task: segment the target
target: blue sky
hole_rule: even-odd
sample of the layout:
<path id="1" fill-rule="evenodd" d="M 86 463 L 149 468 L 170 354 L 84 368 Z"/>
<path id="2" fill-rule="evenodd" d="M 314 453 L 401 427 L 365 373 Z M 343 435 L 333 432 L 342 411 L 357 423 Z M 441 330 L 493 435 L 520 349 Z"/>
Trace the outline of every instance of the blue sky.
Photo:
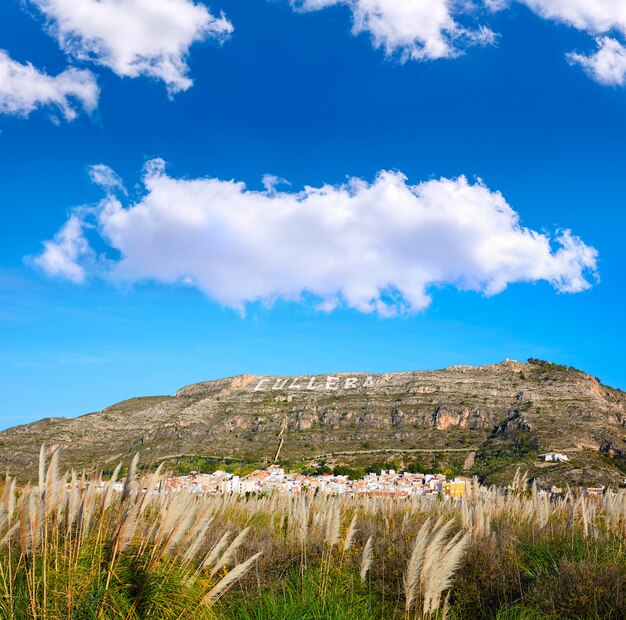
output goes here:
<path id="1" fill-rule="evenodd" d="M 48 416 L 82 414 L 134 395 L 170 393 L 187 383 L 241 373 L 304 374 L 340 371 L 382 372 L 540 357 L 582 368 L 614 386 L 626 387 L 623 359 L 624 254 L 626 134 L 626 48 L 621 56 L 626 24 L 607 1 L 576 0 L 579 13 L 546 9 L 541 0 L 483 6 L 447 15 L 456 25 L 424 34 L 419 5 L 408 33 L 374 19 L 361 0 L 310 2 L 296 8 L 285 1 L 208 2 L 206 6 L 186 0 L 160 0 L 157 6 L 205 25 L 179 56 L 182 66 L 156 58 L 147 66 L 126 62 L 128 51 L 104 31 L 98 52 L 88 46 L 89 23 L 72 23 L 64 12 L 67 0 L 30 4 L 9 0 L 0 9 L 0 134 L 0 348 L 1 428 Z M 557 257 L 561 230 L 571 230 L 576 244 Z M 290 182 L 264 189 L 263 176 L 271 174 Z M 141 2 L 132 2 L 139 14 L 118 17 L 141 24 Z M 328 185 L 323 198 L 302 189 Z M 76 225 L 62 239 L 57 235 L 70 220 Z M 94 164 L 105 177 L 94 183 Z M 47 79 L 69 71 L 63 81 Z M 344 186 L 353 177 L 363 184 Z"/>

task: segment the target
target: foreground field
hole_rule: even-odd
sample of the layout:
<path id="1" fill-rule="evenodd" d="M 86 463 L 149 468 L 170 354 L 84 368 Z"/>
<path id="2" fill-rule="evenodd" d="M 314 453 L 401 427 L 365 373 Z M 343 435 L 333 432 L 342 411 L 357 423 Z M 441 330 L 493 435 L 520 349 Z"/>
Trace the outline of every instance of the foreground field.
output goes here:
<path id="1" fill-rule="evenodd" d="M 626 494 L 609 492 L 602 498 L 569 495 L 559 501 L 539 495 L 518 476 L 507 490 L 474 486 L 463 502 L 420 498 L 405 500 L 366 497 L 204 496 L 183 492 L 166 495 L 152 492 L 162 478 L 160 471 L 138 478 L 136 459 L 129 467 L 122 492 L 113 491 L 120 468 L 107 483 L 85 480 L 73 473 L 59 477 L 57 452 L 45 463 L 42 451 L 38 486 L 20 488 L 9 478 L 5 481 L 0 502 L 0 617 L 10 619 L 117 619 L 272 620 L 418 618 L 626 618 L 626 554 L 623 543 L 626 530 Z"/>

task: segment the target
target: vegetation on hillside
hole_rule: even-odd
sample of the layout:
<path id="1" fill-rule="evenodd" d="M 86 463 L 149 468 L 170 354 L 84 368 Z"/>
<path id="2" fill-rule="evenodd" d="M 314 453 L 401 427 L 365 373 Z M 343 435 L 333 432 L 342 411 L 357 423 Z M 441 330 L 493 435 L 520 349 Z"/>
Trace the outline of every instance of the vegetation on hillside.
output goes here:
<path id="1" fill-rule="evenodd" d="M 260 377 L 234 378 L 197 384 L 175 396 L 131 399 L 90 415 L 69 419 L 50 419 L 0 432 L 0 466 L 10 466 L 20 483 L 37 477 L 37 457 L 42 441 L 63 446 L 62 464 L 96 475 L 103 464 L 109 477 L 118 460 L 128 461 L 139 450 L 146 467 L 154 469 L 161 461 L 169 462 L 174 473 L 184 474 L 196 469 L 206 473 L 219 469 L 241 476 L 275 462 L 292 471 L 328 468 L 356 478 L 369 469 L 405 468 L 431 473 L 478 475 L 484 484 L 506 484 L 513 475 L 518 462 L 523 461 L 540 486 L 618 485 L 624 481 L 623 455 L 626 423 L 626 394 L 599 384 L 592 376 L 570 367 L 531 357 L 528 364 L 511 361 L 479 367 L 455 366 L 436 371 L 392 373 L 372 377 L 373 385 L 365 389 L 325 390 L 319 382 L 320 389 L 255 389 Z M 553 467 L 544 465 L 539 456 L 551 452 L 565 453 L 570 460 Z"/>
<path id="2" fill-rule="evenodd" d="M 596 498 L 568 493 L 558 500 L 539 493 L 519 474 L 507 489 L 473 486 L 463 501 L 416 497 L 399 500 L 388 497 L 332 497 L 323 495 L 211 496 L 186 492 L 166 493 L 162 471 L 138 473 L 136 458 L 130 466 L 121 491 L 114 489 L 119 467 L 108 482 L 58 472 L 58 451 L 49 456 L 47 465 L 42 451 L 38 486 L 20 487 L 7 476 L 0 497 L 0 618 L 13 620 L 110 619 L 279 620 L 453 618 L 623 618 L 626 607 L 626 555 L 623 542 L 626 531 L 626 492 L 618 491 Z"/>

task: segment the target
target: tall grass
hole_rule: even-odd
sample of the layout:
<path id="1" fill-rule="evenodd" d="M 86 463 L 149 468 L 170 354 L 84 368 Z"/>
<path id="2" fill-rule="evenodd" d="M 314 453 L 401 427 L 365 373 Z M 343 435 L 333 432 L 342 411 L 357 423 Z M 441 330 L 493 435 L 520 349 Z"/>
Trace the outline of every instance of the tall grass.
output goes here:
<path id="1" fill-rule="evenodd" d="M 431 618 L 623 618 L 626 607 L 626 551 L 626 493 L 609 491 L 602 499 L 569 493 L 558 500 L 539 494 L 521 472 L 507 489 L 472 486 L 462 501 L 417 497 L 400 500 L 389 497 L 304 495 L 214 496 L 183 492 L 169 493 L 152 491 L 165 488 L 163 470 L 138 476 L 138 458 L 131 461 L 120 492 L 115 490 L 122 469 L 118 466 L 109 481 L 91 480 L 73 471 L 59 473 L 59 452 L 42 450 L 37 484 L 21 486 L 7 475 L 0 494 L 0 618 L 9 620 L 140 619 L 256 619 Z"/>
<path id="2" fill-rule="evenodd" d="M 42 447 L 39 470 L 39 484 L 18 489 L 14 480 L 7 476 L 0 500 L 0 617 L 12 620 L 66 618 L 215 618 L 211 605 L 249 571 L 260 556 L 260 552 L 244 558 L 238 552 L 247 529 L 242 530 L 224 553 L 207 562 L 205 556 L 214 507 L 201 498 L 186 494 L 165 495 L 148 492 L 159 481 L 152 475 L 136 479 L 137 457 L 131 463 L 121 493 L 112 491 L 119 468 L 108 483 L 78 477 L 74 472 L 58 475 L 58 451 L 53 451 L 46 465 L 46 452 Z"/>

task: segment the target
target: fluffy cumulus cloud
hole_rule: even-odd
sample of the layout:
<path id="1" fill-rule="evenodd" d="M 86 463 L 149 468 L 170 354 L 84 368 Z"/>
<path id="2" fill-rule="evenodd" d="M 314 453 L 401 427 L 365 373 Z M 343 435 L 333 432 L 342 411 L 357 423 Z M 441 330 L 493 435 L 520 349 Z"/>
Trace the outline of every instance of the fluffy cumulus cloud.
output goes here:
<path id="1" fill-rule="evenodd" d="M 133 77 L 144 75 L 164 81 L 171 93 L 188 89 L 192 83 L 188 75 L 186 59 L 190 46 L 195 42 L 211 38 L 222 40 L 231 34 L 233 27 L 223 14 L 215 16 L 202 4 L 186 0 L 73 0 L 32 0 L 47 18 L 50 31 L 68 54 L 77 59 L 91 61 L 109 68 L 120 76 Z"/>
<path id="2" fill-rule="evenodd" d="M 626 35 L 626 3 L 622 0 L 516 0 L 526 5 L 542 18 L 558 21 L 578 29 L 598 34 L 616 30 Z"/>
<path id="3" fill-rule="evenodd" d="M 473 29 L 462 26 L 457 19 L 462 14 L 471 13 L 469 3 L 452 0 L 290 0 L 295 9 L 303 11 L 314 11 L 333 5 L 347 5 L 351 10 L 353 17 L 353 30 L 355 34 L 366 32 L 371 35 L 374 46 L 383 49 L 389 55 L 399 52 L 403 60 L 426 60 L 457 56 L 467 45 L 494 43 L 494 33 L 484 26 Z"/>
<path id="4" fill-rule="evenodd" d="M 78 215 L 73 214 L 51 241 L 44 242 L 44 250 L 40 255 L 34 258 L 34 263 L 50 275 L 64 278 L 76 283 L 82 283 L 86 277 L 86 270 L 83 264 L 93 257 L 93 252 L 84 234 L 84 223 Z"/>
<path id="5" fill-rule="evenodd" d="M 542 18 L 558 22 L 588 33 L 596 37 L 597 49 L 591 53 L 569 52 L 567 58 L 571 64 L 579 64 L 591 78 L 604 85 L 617 85 L 622 86 L 626 84 L 626 47 L 617 37 L 626 38 L 626 2 L 622 0 L 515 0 L 520 4 L 525 5 Z M 505 0 L 485 0 L 492 10 L 500 10 L 510 3 Z"/>
<path id="6" fill-rule="evenodd" d="M 579 64 L 593 79 L 602 84 L 617 86 L 622 86 L 626 85 L 626 46 L 622 45 L 618 40 L 610 37 L 601 37 L 597 39 L 597 50 L 593 53 L 588 55 L 576 53 L 572 53 L 568 54 L 569 61 L 573 64 Z"/>
<path id="7" fill-rule="evenodd" d="M 95 76 L 89 71 L 70 68 L 55 76 L 51 76 L 38 70 L 31 63 L 23 64 L 15 61 L 4 51 L 0 49 L 0 113 L 27 116 L 37 108 L 46 106 L 55 108 L 68 120 L 73 120 L 77 115 L 77 107 L 81 107 L 87 111 L 93 111 L 98 104 L 99 90 Z"/>
<path id="8" fill-rule="evenodd" d="M 398 52 L 403 60 L 428 60 L 458 56 L 471 44 L 492 44 L 497 36 L 487 25 L 468 27 L 461 24 L 486 13 L 501 11 L 514 4 L 526 6 L 541 18 L 561 23 L 596 36 L 597 50 L 589 54 L 576 52 L 566 54 L 570 64 L 580 64 L 592 78 L 603 84 L 626 85 L 626 43 L 626 2 L 621 0 L 370 0 L 289 0 L 293 8 L 300 11 L 317 11 L 333 5 L 349 6 L 353 16 L 353 30 L 355 34 L 366 32 L 370 34 L 375 47 L 384 49 L 388 56 Z"/>
<path id="9" fill-rule="evenodd" d="M 135 204 L 125 205 L 119 195 L 110 191 L 95 210 L 76 212 L 53 240 L 47 241 L 36 263 L 49 273 L 80 282 L 95 264 L 107 277 L 119 282 L 154 281 L 194 285 L 214 300 L 243 312 L 249 301 L 307 300 L 326 312 L 339 305 L 386 316 L 420 311 L 428 306 L 433 288 L 444 284 L 493 296 L 513 283 L 547 281 L 559 292 L 574 293 L 588 289 L 596 279 L 596 250 L 565 229 L 554 237 L 522 227 L 518 215 L 499 192 L 492 191 L 481 182 L 471 183 L 465 178 L 431 180 L 412 186 L 400 172 L 382 171 L 372 183 L 354 178 L 339 186 L 306 187 L 302 192 L 278 191 L 274 183 L 264 191 L 251 191 L 241 182 L 208 178 L 180 179 L 170 177 L 159 159 L 145 167 L 145 195 Z M 113 250 L 114 258 L 96 258 L 86 243 L 83 231 L 93 225 L 101 241 Z"/>

